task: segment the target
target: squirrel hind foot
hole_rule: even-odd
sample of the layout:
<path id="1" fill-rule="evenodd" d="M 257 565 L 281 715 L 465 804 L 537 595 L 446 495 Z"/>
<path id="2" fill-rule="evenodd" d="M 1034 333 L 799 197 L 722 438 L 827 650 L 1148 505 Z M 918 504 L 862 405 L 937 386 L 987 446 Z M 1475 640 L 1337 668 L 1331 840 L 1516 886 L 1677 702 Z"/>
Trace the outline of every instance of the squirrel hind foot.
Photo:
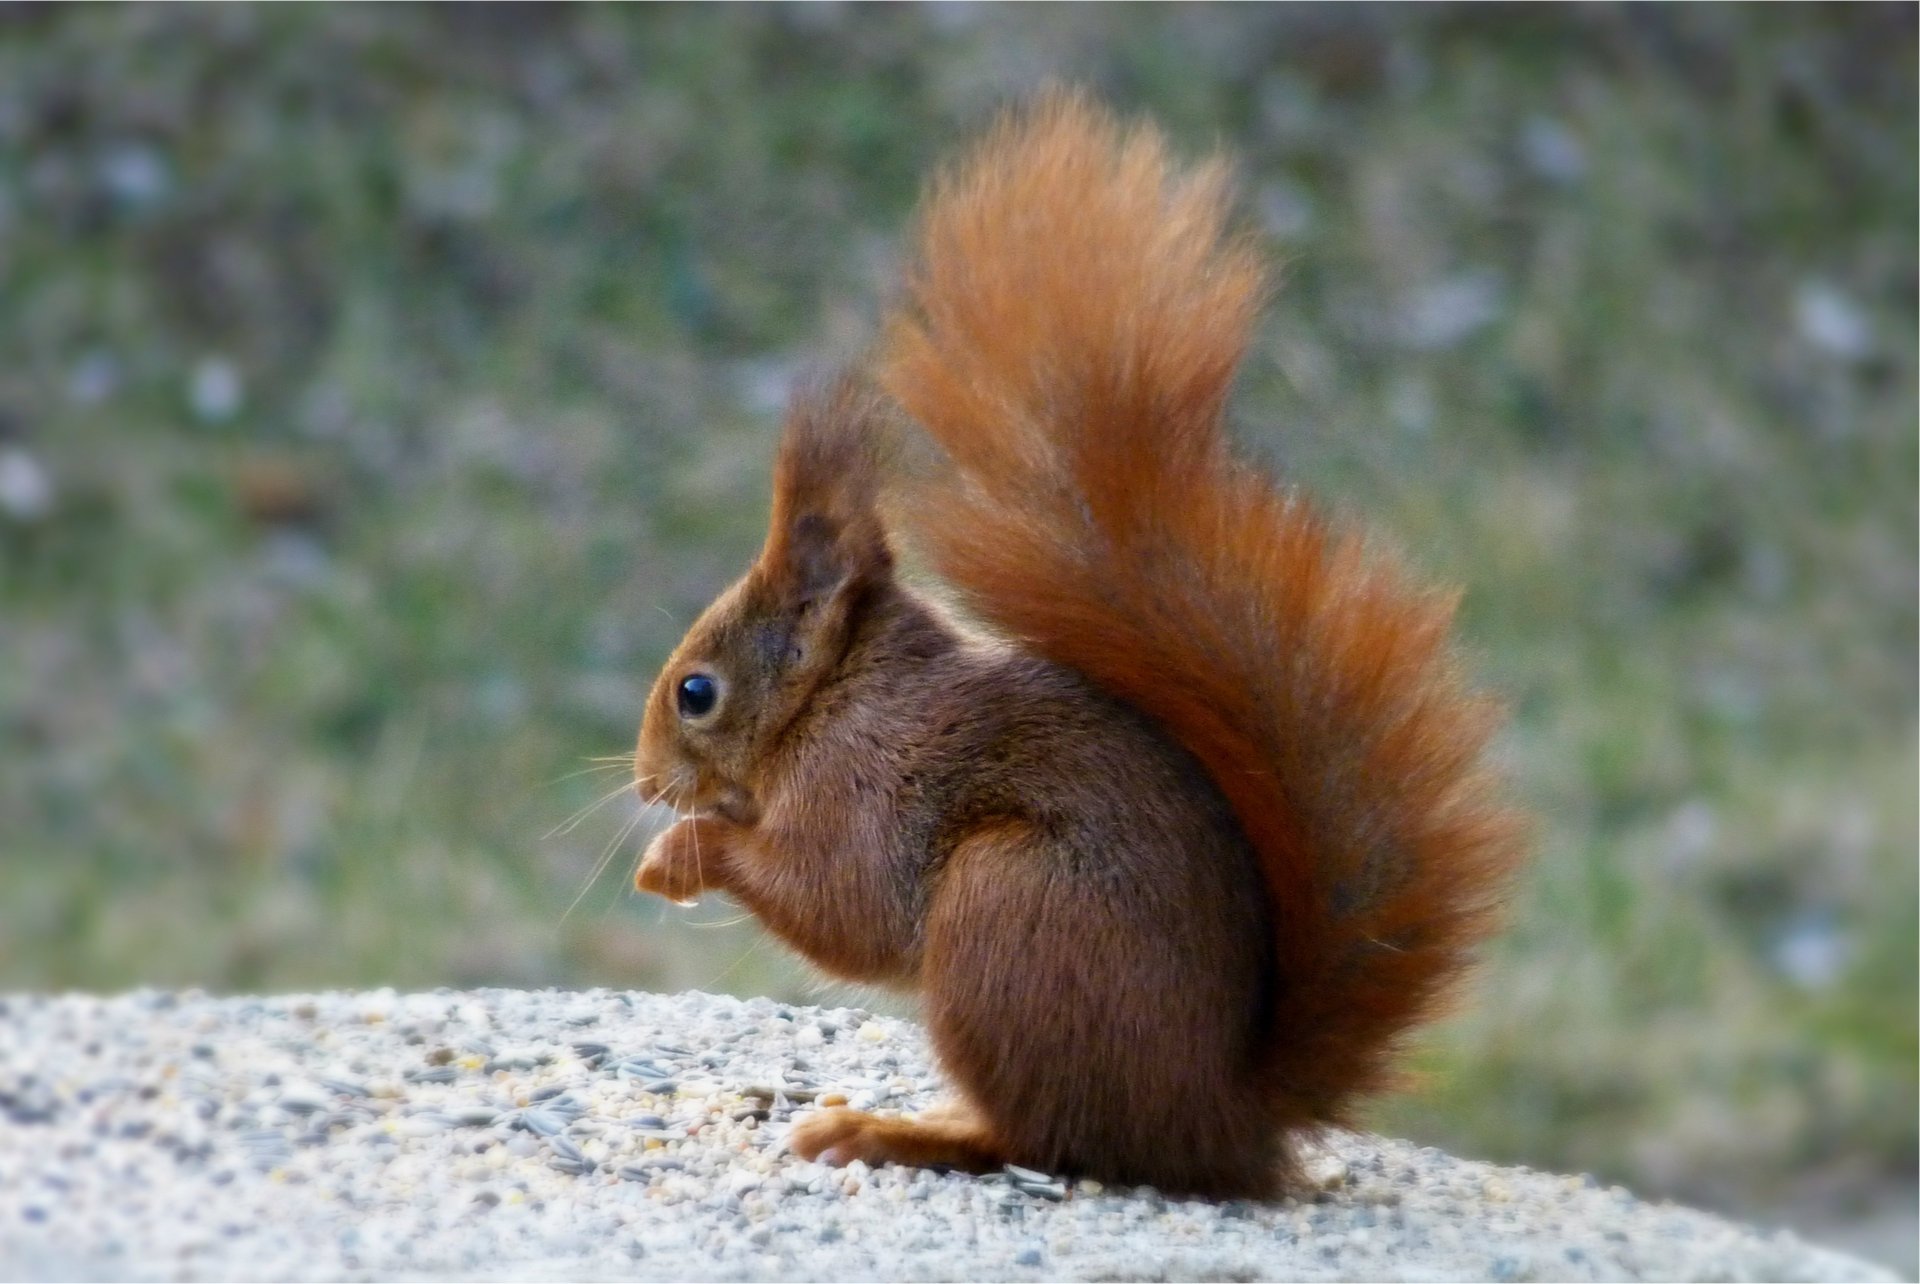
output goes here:
<path id="1" fill-rule="evenodd" d="M 959 1113 L 936 1111 L 912 1118 L 888 1118 L 837 1107 L 811 1115 L 795 1124 L 789 1136 L 788 1146 L 802 1158 L 842 1167 L 858 1159 L 874 1167 L 886 1163 L 978 1173 L 997 1171 L 1008 1161 L 1003 1148 L 979 1119 Z"/>

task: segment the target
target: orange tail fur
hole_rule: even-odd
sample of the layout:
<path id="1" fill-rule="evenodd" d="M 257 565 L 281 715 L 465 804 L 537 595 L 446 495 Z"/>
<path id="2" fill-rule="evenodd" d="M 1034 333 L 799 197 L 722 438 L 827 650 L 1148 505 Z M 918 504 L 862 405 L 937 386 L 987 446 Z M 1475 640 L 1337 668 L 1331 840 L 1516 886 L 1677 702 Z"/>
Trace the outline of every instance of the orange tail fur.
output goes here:
<path id="1" fill-rule="evenodd" d="M 1344 1123 L 1357 1096 L 1389 1085 L 1397 1040 L 1431 1011 L 1487 931 L 1520 848 L 1518 819 L 1500 804 L 1481 760 L 1495 711 L 1465 685 L 1447 646 L 1455 595 L 1415 585 L 1394 560 L 1233 459 L 1222 432 L 1223 404 L 1265 291 L 1257 250 L 1227 232 L 1227 178 L 1218 159 L 1182 172 L 1152 128 L 1122 129 L 1085 99 L 1062 94 L 1000 125 L 971 156 L 936 181 L 926 206 L 905 311 L 892 326 L 879 373 L 882 384 L 944 449 L 954 468 L 906 512 L 906 532 L 973 612 L 1021 643 L 1149 714 L 1200 759 L 1229 800 L 1263 867 L 1274 925 L 1274 1004 L 1262 1072 L 1289 1127 Z"/>

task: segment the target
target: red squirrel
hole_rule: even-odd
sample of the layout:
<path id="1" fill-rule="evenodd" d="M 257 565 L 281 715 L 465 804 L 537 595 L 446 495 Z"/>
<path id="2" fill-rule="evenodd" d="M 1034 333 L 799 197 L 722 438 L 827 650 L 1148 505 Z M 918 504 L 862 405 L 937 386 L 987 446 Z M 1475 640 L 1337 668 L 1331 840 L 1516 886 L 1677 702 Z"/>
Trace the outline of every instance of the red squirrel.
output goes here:
<path id="1" fill-rule="evenodd" d="M 720 889 L 827 974 L 913 990 L 955 1103 L 913 1119 L 827 1109 L 796 1123 L 789 1144 L 801 1157 L 988 1170 L 1007 1164 L 1213 1197 L 1273 1197 L 1299 1182 L 1298 1140 L 1350 1120 L 1357 1100 L 1392 1084 L 1395 1047 L 1441 1000 L 1493 923 L 1523 832 L 1483 760 L 1495 708 L 1465 683 L 1448 644 L 1455 595 L 1421 585 L 1380 549 L 1233 457 L 1222 408 L 1265 290 L 1258 251 L 1228 227 L 1226 167 L 1218 160 L 1182 170 L 1151 126 L 1124 128 L 1082 96 L 1056 95 L 1003 121 L 927 191 L 903 299 L 865 373 L 795 399 L 778 448 L 769 536 L 757 562 L 697 620 L 650 692 L 636 755 L 637 786 L 681 815 L 644 853 L 636 887 L 678 900 Z M 939 466 L 910 477 L 886 444 L 904 418 L 938 448 Z M 895 555 L 912 549 L 945 591 L 940 603 L 902 581 Z"/>

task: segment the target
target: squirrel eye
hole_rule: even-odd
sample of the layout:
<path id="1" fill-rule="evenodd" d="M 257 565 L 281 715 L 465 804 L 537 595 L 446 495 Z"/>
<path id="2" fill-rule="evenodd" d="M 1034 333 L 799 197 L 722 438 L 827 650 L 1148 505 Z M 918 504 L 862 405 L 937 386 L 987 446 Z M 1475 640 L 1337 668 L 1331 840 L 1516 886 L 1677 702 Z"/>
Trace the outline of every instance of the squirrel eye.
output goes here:
<path id="1" fill-rule="evenodd" d="M 697 718 L 711 711 L 716 701 L 718 692 L 717 685 L 709 675 L 696 673 L 683 678 L 677 689 L 677 706 L 682 717 Z"/>

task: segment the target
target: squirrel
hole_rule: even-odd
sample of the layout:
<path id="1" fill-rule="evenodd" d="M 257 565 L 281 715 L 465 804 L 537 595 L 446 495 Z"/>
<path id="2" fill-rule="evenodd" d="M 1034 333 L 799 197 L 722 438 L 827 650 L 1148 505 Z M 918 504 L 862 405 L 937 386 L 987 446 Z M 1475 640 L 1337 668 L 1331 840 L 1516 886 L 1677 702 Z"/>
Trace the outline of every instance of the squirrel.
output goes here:
<path id="1" fill-rule="evenodd" d="M 1498 711 L 1463 679 L 1449 639 L 1456 594 L 1421 585 L 1392 557 L 1234 457 L 1223 431 L 1224 402 L 1267 288 L 1257 248 L 1229 227 L 1227 167 L 1217 158 L 1183 170 L 1152 125 L 1125 126 L 1082 95 L 1061 92 L 1006 117 L 927 189 L 904 293 L 865 372 L 798 395 L 785 420 L 775 466 L 769 535 L 756 563 L 695 622 L 649 693 L 636 754 L 636 786 L 680 817 L 645 850 L 635 886 L 678 901 L 723 890 L 826 974 L 914 991 L 955 1102 L 914 1118 L 825 1109 L 795 1123 L 788 1144 L 803 1158 L 991 1171 L 1005 1164 L 1207 1197 L 1270 1198 L 1300 1186 L 1300 1140 L 1352 1121 L 1356 1102 L 1395 1083 L 1396 1046 L 1441 1003 L 1497 917 L 1525 832 L 1484 758 Z M 907 478 L 890 443 L 904 418 L 938 449 L 939 466 Z M 905 583 L 898 559 L 912 551 L 945 595 Z"/>

